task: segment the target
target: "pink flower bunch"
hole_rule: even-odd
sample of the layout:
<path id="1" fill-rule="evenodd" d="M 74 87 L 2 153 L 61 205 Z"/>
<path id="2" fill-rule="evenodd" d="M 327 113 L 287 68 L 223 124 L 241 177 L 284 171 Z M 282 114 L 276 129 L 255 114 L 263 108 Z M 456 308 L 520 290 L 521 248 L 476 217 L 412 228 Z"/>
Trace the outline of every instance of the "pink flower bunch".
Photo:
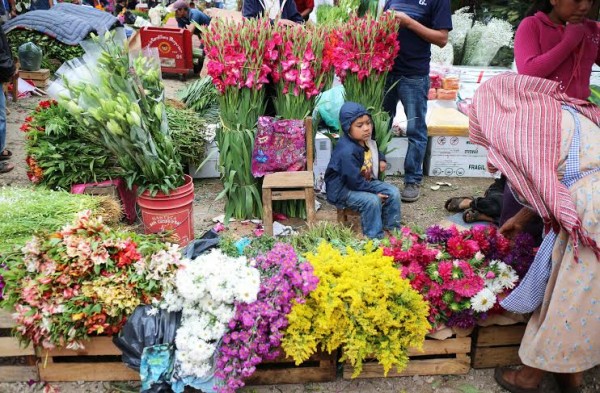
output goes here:
<path id="1" fill-rule="evenodd" d="M 206 53 L 207 70 L 219 92 L 223 94 L 227 88 L 240 89 L 244 88 L 260 90 L 269 81 L 268 77 L 278 56 L 276 47 L 278 42 L 272 35 L 272 28 L 268 19 L 245 19 L 242 23 L 234 25 L 222 19 L 216 19 L 204 30 L 202 39 Z"/>
<path id="2" fill-rule="evenodd" d="M 514 286 L 517 277 L 513 270 L 502 261 L 509 253 L 511 246 L 509 240 L 500 235 L 496 228 L 477 226 L 470 230 L 460 231 L 455 227 L 444 229 L 438 226 L 428 228 L 425 235 L 420 235 L 407 228 L 401 229 L 400 236 L 390 238 L 388 246 L 384 247 L 384 254 L 393 257 L 401 271 L 402 277 L 409 279 L 413 288 L 420 292 L 431 305 L 429 319 L 434 329 L 444 325 L 464 327 L 473 327 L 477 320 L 486 317 L 488 311 L 497 310 L 498 301 Z"/>
<path id="3" fill-rule="evenodd" d="M 308 294 L 317 287 L 318 279 L 313 273 L 313 267 L 307 262 L 300 262 L 292 246 L 287 244 L 277 243 L 272 250 L 256 258 L 256 267 L 261 271 L 261 284 L 257 300 L 249 304 L 242 303 L 236 304 L 236 314 L 229 324 L 229 330 L 223 337 L 217 360 L 215 377 L 223 381 L 222 385 L 216 387 L 217 391 L 224 393 L 234 392 L 244 386 L 244 379 L 249 377 L 254 373 L 256 366 L 264 360 L 275 360 L 280 354 L 280 345 L 284 330 L 288 326 L 287 317 L 294 303 L 303 303 Z"/>
<path id="4" fill-rule="evenodd" d="M 309 99 L 318 95 L 323 87 L 324 83 L 323 74 L 329 71 L 332 66 L 321 61 L 323 45 L 319 40 L 322 38 L 317 30 L 313 28 L 305 28 L 301 26 L 279 26 L 277 31 L 274 35 L 274 40 L 277 44 L 279 57 L 271 74 L 273 82 L 280 85 L 282 94 L 292 94 L 296 96 L 303 94 Z"/>
<path id="5" fill-rule="evenodd" d="M 395 17 L 390 13 L 385 13 L 378 17 L 374 17 L 369 14 L 361 18 L 355 15 L 346 23 L 333 32 L 334 36 L 327 41 L 328 48 L 327 53 L 331 53 L 332 60 L 336 75 L 344 82 L 348 73 L 358 74 L 358 81 L 362 81 L 372 74 L 380 74 L 390 72 L 400 48 L 397 36 L 399 25 Z"/>
<path id="6" fill-rule="evenodd" d="M 91 335 L 111 335 L 119 332 L 129 315 L 137 305 L 161 298 L 162 281 L 167 279 L 179 266 L 179 253 L 170 253 L 170 258 L 160 277 L 152 277 L 153 272 L 143 268 L 153 255 L 168 247 L 157 238 L 112 231 L 100 219 L 92 217 L 91 211 L 81 212 L 72 225 L 67 225 L 57 232 L 33 237 L 22 249 L 22 254 L 11 254 L 6 261 L 4 297 L 0 305 L 5 308 L 14 308 L 13 318 L 16 322 L 16 332 L 19 339 L 50 349 L 64 346 L 75 349 L 81 345 L 79 341 Z"/>

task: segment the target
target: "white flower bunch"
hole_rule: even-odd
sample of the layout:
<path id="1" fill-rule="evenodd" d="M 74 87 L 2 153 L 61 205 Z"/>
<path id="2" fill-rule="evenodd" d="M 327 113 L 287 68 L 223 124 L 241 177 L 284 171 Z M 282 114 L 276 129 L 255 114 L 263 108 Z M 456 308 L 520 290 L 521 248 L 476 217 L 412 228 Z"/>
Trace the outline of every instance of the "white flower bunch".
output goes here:
<path id="1" fill-rule="evenodd" d="M 471 66 L 488 66 L 502 46 L 512 46 L 513 42 L 513 28 L 509 22 L 495 18 L 493 18 L 485 25 L 480 23 L 476 23 L 468 34 L 463 64 Z"/>
<path id="2" fill-rule="evenodd" d="M 226 332 L 228 323 L 235 315 L 234 302 L 250 303 L 256 300 L 260 285 L 260 272 L 252 266 L 245 257 L 233 258 L 226 256 L 219 249 L 200 256 L 193 261 L 188 259 L 182 261 L 182 265 L 176 276 L 173 289 L 165 293 L 161 306 L 169 311 L 182 311 L 182 322 L 176 336 L 176 360 L 184 375 L 203 377 L 209 376 L 212 370 L 212 360 L 219 341 Z"/>
<path id="3" fill-rule="evenodd" d="M 473 25 L 474 14 L 467 12 L 469 7 L 464 7 L 454 12 L 452 16 L 452 29 L 448 34 L 448 41 L 451 45 L 454 51 L 454 59 L 461 60 L 463 54 L 466 38 L 469 31 Z"/>
<path id="4" fill-rule="evenodd" d="M 513 289 L 518 279 L 518 277 L 515 271 L 512 267 L 501 261 L 497 260 L 492 260 L 489 265 L 490 269 L 485 278 L 485 287 L 481 291 L 471 298 L 471 307 L 474 311 L 481 312 L 485 312 L 491 309 L 496 303 L 497 299 L 497 295 L 503 292 L 507 289 Z"/>

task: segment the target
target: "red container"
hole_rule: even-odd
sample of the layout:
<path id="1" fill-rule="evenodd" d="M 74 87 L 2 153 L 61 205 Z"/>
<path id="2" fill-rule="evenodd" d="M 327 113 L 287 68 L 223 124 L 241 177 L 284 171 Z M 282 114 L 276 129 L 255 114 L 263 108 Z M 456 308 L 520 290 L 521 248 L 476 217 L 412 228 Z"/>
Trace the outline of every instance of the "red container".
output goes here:
<path id="1" fill-rule="evenodd" d="M 193 212 L 194 190 L 193 178 L 185 174 L 185 184 L 166 195 L 159 191 L 155 196 L 150 196 L 147 191 L 138 196 L 137 202 L 141 209 L 142 221 L 145 233 L 157 233 L 165 231 L 174 231 L 179 241 L 178 242 L 182 247 L 188 244 L 194 237 Z"/>
<path id="2" fill-rule="evenodd" d="M 184 75 L 193 70 L 193 63 L 192 40 L 191 33 L 186 29 L 166 27 L 143 27 L 140 31 L 141 47 L 145 48 L 149 47 L 158 49 L 161 65 L 161 69 L 163 73 L 179 74 Z"/>

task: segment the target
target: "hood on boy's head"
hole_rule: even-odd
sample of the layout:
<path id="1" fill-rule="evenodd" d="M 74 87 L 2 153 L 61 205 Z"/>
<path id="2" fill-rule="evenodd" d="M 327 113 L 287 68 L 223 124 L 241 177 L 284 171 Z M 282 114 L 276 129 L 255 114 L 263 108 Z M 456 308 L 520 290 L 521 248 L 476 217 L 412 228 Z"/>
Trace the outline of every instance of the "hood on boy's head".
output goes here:
<path id="1" fill-rule="evenodd" d="M 370 114 L 364 106 L 355 102 L 348 101 L 344 103 L 340 110 L 340 114 L 339 117 L 342 130 L 348 136 L 351 125 L 354 121 L 360 117 Z"/>

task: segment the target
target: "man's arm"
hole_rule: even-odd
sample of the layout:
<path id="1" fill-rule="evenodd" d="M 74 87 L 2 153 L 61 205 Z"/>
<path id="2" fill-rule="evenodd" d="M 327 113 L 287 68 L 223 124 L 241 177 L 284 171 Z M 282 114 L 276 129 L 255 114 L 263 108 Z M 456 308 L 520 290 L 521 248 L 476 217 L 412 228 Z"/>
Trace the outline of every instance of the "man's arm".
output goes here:
<path id="1" fill-rule="evenodd" d="M 395 11 L 389 11 L 394 13 L 395 17 L 400 20 L 400 27 L 410 29 L 421 38 L 426 41 L 442 48 L 448 43 L 448 29 L 443 29 L 437 30 L 426 27 L 403 12 Z"/>

